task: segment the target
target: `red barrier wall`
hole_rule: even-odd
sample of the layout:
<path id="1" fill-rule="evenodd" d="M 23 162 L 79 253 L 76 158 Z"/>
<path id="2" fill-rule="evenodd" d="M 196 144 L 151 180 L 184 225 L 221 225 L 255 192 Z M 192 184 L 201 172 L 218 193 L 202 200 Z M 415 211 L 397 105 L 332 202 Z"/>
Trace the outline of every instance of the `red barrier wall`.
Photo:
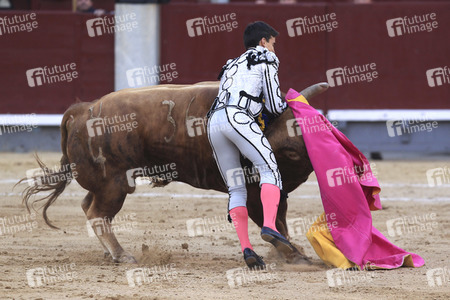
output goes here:
<path id="1" fill-rule="evenodd" d="M 313 102 L 316 106 L 323 109 L 408 108 L 412 109 L 427 108 L 450 108 L 450 85 L 429 88 L 426 77 L 426 70 L 439 67 L 449 66 L 450 2 L 403 3 L 377 3 L 368 5 L 336 4 L 278 5 L 274 4 L 262 5 L 246 4 L 208 5 L 172 4 L 162 6 L 161 25 L 161 63 L 176 63 L 179 77 L 175 82 L 192 83 L 204 80 L 214 80 L 227 59 L 238 56 L 244 51 L 242 37 L 246 24 L 256 20 L 262 20 L 267 22 L 280 32 L 276 45 L 276 52 L 281 62 L 279 73 L 282 91 L 292 87 L 299 90 L 311 84 L 321 81 L 327 81 L 326 70 L 339 67 L 376 63 L 376 68 L 379 78 L 369 83 L 346 84 L 333 88 Z M 423 32 L 395 37 L 388 37 L 386 20 L 399 17 L 419 15 L 433 12 L 437 14 L 438 28 L 430 32 Z M 288 37 L 286 22 L 289 19 L 307 16 L 321 15 L 333 12 L 337 14 L 338 28 L 328 33 L 306 34 L 294 37 Z M 239 27 L 231 31 L 189 37 L 186 28 L 186 21 L 193 18 L 228 14 L 235 13 Z"/>
<path id="2" fill-rule="evenodd" d="M 27 31 L 0 35 L 0 113 L 62 113 L 73 103 L 77 97 L 88 102 L 114 90 L 114 35 L 106 35 L 89 38 L 85 22 L 94 16 L 69 13 L 35 12 L 38 27 L 31 32 Z M 78 78 L 70 82 L 61 82 L 33 87 L 29 87 L 26 75 L 26 70 L 46 66 L 63 65 L 69 63 L 76 63 Z M 10 18 L 18 14 L 22 15 L 27 12 L 1 12 L 0 17 L 8 16 Z"/>
<path id="3" fill-rule="evenodd" d="M 175 63 L 179 77 L 172 83 L 193 83 L 205 80 L 215 80 L 220 69 L 227 59 L 243 53 L 242 33 L 247 23 L 261 19 L 273 25 L 280 33 L 276 46 L 277 54 L 281 60 L 280 73 L 281 88 L 285 91 L 290 87 L 300 89 L 319 81 L 326 81 L 326 70 L 338 67 L 375 63 L 379 78 L 369 83 L 346 84 L 332 88 L 314 101 L 315 106 L 325 109 L 366 108 L 450 108 L 450 85 L 429 88 L 425 74 L 427 69 L 448 66 L 450 17 L 450 4 L 445 2 L 403 3 L 377 3 L 369 5 L 332 4 L 266 5 L 242 4 L 221 5 L 203 4 L 170 4 L 161 6 L 161 64 Z M 98 98 L 114 89 L 114 35 L 105 35 L 92 38 L 88 36 L 85 22 L 93 16 L 61 12 L 36 12 L 39 25 L 34 31 L 0 35 L 0 113 L 61 113 L 78 98 L 88 101 Z M 29 88 L 25 74 L 28 69 L 46 66 L 58 65 L 75 62 L 80 77 L 70 83 L 58 83 Z M 429 33 L 425 32 L 390 38 L 387 33 L 386 20 L 397 17 L 419 15 L 433 12 L 437 14 L 438 28 Z M 337 14 L 338 28 L 329 33 L 307 34 L 289 38 L 285 20 L 298 17 L 320 15 L 332 12 Z M 193 37 L 188 36 L 186 25 L 188 19 L 206 16 L 222 15 L 227 13 L 236 13 L 238 28 L 231 31 Z M 0 12 L 0 17 L 21 14 L 25 11 Z"/>

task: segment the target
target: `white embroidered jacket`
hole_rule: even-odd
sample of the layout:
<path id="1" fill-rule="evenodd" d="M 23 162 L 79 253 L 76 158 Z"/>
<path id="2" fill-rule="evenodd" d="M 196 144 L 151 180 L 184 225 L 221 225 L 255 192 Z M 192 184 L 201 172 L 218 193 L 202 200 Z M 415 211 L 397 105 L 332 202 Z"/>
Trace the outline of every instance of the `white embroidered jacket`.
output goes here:
<path id="1" fill-rule="evenodd" d="M 278 75 L 279 60 L 274 53 L 263 47 L 259 46 L 255 48 L 250 48 L 237 58 L 228 60 L 226 65 L 222 69 L 219 92 L 215 104 L 215 109 L 221 108 L 225 106 L 232 106 L 247 110 L 255 118 L 263 109 L 262 97 L 265 99 L 265 106 L 268 111 L 275 116 L 279 116 L 287 107 L 287 104 L 282 97 L 279 84 Z"/>

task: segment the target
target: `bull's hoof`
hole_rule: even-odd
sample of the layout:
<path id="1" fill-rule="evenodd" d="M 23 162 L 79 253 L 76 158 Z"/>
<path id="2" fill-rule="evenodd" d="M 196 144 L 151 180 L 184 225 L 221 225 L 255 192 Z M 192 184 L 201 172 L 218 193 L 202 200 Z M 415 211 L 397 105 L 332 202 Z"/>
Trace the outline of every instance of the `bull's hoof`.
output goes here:
<path id="1" fill-rule="evenodd" d="M 137 264 L 137 261 L 131 254 L 125 253 L 118 258 L 115 258 L 112 260 L 116 263 L 124 263 Z"/>
<path id="2" fill-rule="evenodd" d="M 294 251 L 291 253 L 287 255 L 285 255 L 286 261 L 287 263 L 291 264 L 308 265 L 312 265 L 312 263 L 310 259 L 305 255 L 299 252 L 297 248 L 294 247 Z"/>
<path id="3" fill-rule="evenodd" d="M 106 259 L 110 258 L 111 255 L 110 252 L 106 251 L 104 253 L 104 258 Z"/>

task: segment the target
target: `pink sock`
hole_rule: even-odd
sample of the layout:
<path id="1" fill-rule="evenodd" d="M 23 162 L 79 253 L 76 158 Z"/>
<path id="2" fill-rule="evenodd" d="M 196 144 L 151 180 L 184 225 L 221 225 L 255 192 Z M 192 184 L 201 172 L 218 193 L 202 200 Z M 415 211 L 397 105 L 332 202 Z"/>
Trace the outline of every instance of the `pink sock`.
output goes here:
<path id="1" fill-rule="evenodd" d="M 264 183 L 261 187 L 261 200 L 263 207 L 263 213 L 264 219 L 263 226 L 268 227 L 278 232 L 276 228 L 275 222 L 277 214 L 280 197 L 280 190 L 278 186 L 271 184 Z"/>
<path id="2" fill-rule="evenodd" d="M 237 233 L 241 245 L 241 249 L 243 252 L 245 248 L 249 248 L 253 250 L 252 246 L 250 243 L 248 233 L 248 212 L 246 207 L 240 206 L 241 207 L 236 207 L 231 210 L 229 212 Z"/>

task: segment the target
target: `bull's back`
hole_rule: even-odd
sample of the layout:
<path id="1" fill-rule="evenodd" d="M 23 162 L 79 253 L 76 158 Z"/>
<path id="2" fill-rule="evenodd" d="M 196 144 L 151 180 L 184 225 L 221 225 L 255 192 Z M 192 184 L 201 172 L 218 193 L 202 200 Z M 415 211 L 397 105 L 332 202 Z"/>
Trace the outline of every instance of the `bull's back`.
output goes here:
<path id="1" fill-rule="evenodd" d="M 75 139 L 69 139 L 72 148 L 78 148 L 76 152 L 84 152 L 84 156 L 96 156 L 101 148 L 105 161 L 106 171 L 115 172 L 120 175 L 133 168 L 158 166 L 175 163 L 178 174 L 177 180 L 199 187 L 224 190 L 223 182 L 212 178 L 216 177 L 220 179 L 207 137 L 204 118 L 218 92 L 218 83 L 212 82 L 207 82 L 194 85 L 165 85 L 123 90 L 111 93 L 94 102 L 84 104 L 76 108 L 76 116 L 77 121 L 72 131 L 77 131 L 80 136 L 79 140 L 89 142 L 89 146 L 84 148 L 76 143 Z M 101 130 L 102 134 L 89 137 L 89 120 L 100 119 L 104 126 Z M 66 113 L 75 113 L 74 108 Z M 95 154 L 90 154 L 91 148 Z"/>

